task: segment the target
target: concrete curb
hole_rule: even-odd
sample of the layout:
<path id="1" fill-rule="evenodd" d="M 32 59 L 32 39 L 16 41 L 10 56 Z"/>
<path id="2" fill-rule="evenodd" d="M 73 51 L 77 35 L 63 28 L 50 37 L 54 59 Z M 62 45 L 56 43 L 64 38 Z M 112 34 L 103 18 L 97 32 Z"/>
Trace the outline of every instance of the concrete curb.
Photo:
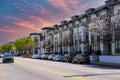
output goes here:
<path id="1" fill-rule="evenodd" d="M 104 66 L 117 68 L 120 68 L 120 64 L 114 63 L 101 62 L 90 62 L 91 64 Z"/>

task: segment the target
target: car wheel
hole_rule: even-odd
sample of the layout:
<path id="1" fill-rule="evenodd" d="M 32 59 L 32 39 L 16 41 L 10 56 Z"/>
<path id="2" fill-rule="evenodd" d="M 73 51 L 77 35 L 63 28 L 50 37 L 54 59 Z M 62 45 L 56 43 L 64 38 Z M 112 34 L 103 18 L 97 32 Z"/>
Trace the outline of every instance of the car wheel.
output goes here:
<path id="1" fill-rule="evenodd" d="M 78 64 L 81 64 L 83 62 L 79 61 L 78 60 Z"/>
<path id="2" fill-rule="evenodd" d="M 86 64 L 87 64 L 91 63 L 87 61 Z"/>
<path id="3" fill-rule="evenodd" d="M 79 64 L 80 64 L 80 61 L 76 62 Z"/>
<path id="4" fill-rule="evenodd" d="M 73 65 L 74 64 L 74 60 L 72 60 Z"/>
<path id="5" fill-rule="evenodd" d="M 69 62 L 69 60 L 66 60 L 66 62 Z"/>

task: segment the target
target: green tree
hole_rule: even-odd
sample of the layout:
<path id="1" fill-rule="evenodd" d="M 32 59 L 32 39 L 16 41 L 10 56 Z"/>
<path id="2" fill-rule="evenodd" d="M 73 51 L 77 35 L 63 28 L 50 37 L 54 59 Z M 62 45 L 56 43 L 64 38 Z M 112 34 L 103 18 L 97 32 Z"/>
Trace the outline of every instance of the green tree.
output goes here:
<path id="1" fill-rule="evenodd" d="M 4 44 L 2 47 L 3 52 L 8 52 L 12 51 L 12 49 L 14 45 L 12 44 Z"/>
<path id="2" fill-rule="evenodd" d="M 34 40 L 31 39 L 33 38 L 20 38 L 22 39 L 17 39 L 14 43 L 15 47 L 16 45 L 17 50 L 21 51 L 25 51 L 29 50 L 29 51 L 33 49 L 35 44 Z"/>
<path id="3" fill-rule="evenodd" d="M 3 52 L 3 48 L 4 47 L 0 46 L 0 52 Z"/>

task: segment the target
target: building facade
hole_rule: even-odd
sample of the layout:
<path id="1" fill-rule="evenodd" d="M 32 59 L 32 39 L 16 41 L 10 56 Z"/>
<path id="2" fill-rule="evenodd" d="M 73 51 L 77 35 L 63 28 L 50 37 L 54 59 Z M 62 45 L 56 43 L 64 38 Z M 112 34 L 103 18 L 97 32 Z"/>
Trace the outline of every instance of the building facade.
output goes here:
<path id="1" fill-rule="evenodd" d="M 80 15 L 76 15 L 70 18 L 72 19 L 68 21 L 63 21 L 58 25 L 54 25 L 51 27 L 47 27 L 43 28 L 42 37 L 44 37 L 40 41 L 43 51 L 42 53 L 58 53 L 62 54 L 69 53 L 77 54 L 78 53 L 82 54 L 86 54 L 98 56 L 99 60 L 99 61 L 104 62 L 106 59 L 106 62 L 111 62 L 113 61 L 114 64 L 115 60 L 112 60 L 112 59 L 113 54 L 115 58 L 116 55 L 118 55 L 116 59 L 119 60 L 120 58 L 120 0 L 107 0 L 105 3 L 105 5 L 103 5 L 97 8 L 91 8 L 85 11 L 85 13 Z M 116 63 L 120 63 L 120 62 L 116 62 Z"/>
<path id="2" fill-rule="evenodd" d="M 41 33 L 31 33 L 30 36 L 35 42 L 35 49 L 33 53 L 34 54 L 40 54 L 42 50 L 41 47 Z"/>

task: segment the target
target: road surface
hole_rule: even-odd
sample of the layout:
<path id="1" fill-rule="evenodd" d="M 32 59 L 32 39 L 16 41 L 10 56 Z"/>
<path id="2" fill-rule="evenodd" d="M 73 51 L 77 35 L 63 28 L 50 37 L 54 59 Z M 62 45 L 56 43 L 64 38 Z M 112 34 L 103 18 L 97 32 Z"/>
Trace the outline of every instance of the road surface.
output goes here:
<path id="1" fill-rule="evenodd" d="M 101 66 L 93 65 L 81 65 L 68 63 L 58 62 L 44 60 L 34 59 L 24 58 L 20 58 L 16 57 L 15 59 L 15 63 L 8 63 L 2 64 L 0 58 L 0 80 L 120 80 L 120 69 L 116 68 L 105 67 Z"/>

